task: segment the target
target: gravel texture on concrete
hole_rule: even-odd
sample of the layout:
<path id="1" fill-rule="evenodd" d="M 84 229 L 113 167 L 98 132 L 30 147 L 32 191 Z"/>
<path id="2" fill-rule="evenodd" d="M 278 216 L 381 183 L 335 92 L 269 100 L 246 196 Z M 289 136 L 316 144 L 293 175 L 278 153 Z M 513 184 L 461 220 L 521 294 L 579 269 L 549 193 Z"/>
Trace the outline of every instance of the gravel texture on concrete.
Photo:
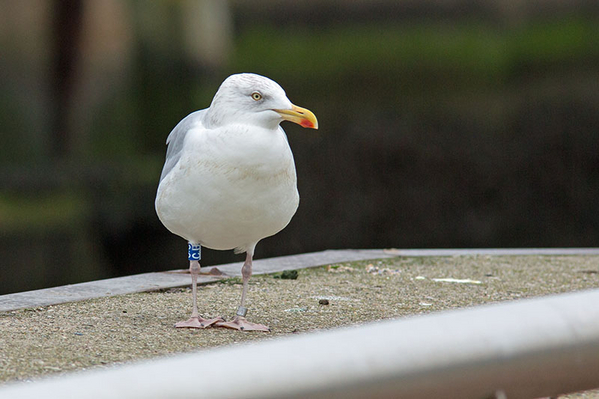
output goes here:
<path id="1" fill-rule="evenodd" d="M 189 289 L 174 289 L 103 298 L 58 305 L 0 313 L 0 382 L 33 379 L 44 375 L 96 367 L 250 341 L 362 323 L 389 318 L 401 317 L 510 300 L 599 287 L 599 256 L 455 256 L 451 257 L 401 257 L 339 264 L 300 270 L 295 280 L 281 277 L 293 277 L 293 273 L 255 276 L 251 279 L 248 302 L 248 320 L 270 325 L 271 333 L 245 332 L 216 328 L 200 330 L 174 329 L 173 323 L 188 318 L 191 308 L 191 294 Z M 241 279 L 232 278 L 199 287 L 199 306 L 201 315 L 232 318 L 240 300 Z M 568 396 L 580 398 L 599 397 L 599 391 Z"/>

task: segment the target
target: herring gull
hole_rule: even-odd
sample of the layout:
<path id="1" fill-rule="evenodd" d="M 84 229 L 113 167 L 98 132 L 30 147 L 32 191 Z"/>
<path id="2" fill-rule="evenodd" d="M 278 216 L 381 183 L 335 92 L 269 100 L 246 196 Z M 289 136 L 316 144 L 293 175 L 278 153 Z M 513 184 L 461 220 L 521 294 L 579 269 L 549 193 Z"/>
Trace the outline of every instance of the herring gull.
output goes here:
<path id="1" fill-rule="evenodd" d="M 279 125 L 283 121 L 291 121 L 304 127 L 318 129 L 316 116 L 310 111 L 292 104 L 281 87 L 275 82 L 260 75 L 244 73 L 230 76 L 221 85 L 208 108 L 194 112 L 180 121 L 168 136 L 166 158 L 156 196 L 155 207 L 159 218 L 168 230 L 188 241 L 188 255 L 192 280 L 193 309 L 189 320 L 176 323 L 176 327 L 201 328 L 216 326 L 244 330 L 270 331 L 267 326 L 250 322 L 246 319 L 247 309 L 245 305 L 249 279 L 252 273 L 252 260 L 255 247 L 260 240 L 275 234 L 287 226 L 299 205 L 295 165 L 285 132 Z M 218 250 L 234 249 L 236 253 L 246 253 L 246 258 L 241 270 L 243 283 L 240 305 L 233 320 L 228 322 L 220 317 L 205 319 L 199 315 L 197 304 L 197 278 L 200 271 L 200 246 Z"/>

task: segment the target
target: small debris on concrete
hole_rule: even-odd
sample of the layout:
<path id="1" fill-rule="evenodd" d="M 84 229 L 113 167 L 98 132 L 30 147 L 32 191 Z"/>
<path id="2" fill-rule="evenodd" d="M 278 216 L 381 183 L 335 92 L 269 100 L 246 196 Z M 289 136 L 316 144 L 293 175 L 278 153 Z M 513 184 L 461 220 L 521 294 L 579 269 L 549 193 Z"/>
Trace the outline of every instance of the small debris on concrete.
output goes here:
<path id="1" fill-rule="evenodd" d="M 188 288 L 184 287 L 179 287 L 175 288 L 169 288 L 158 290 L 157 291 L 157 292 L 161 292 L 174 294 L 176 293 L 187 292 L 188 290 Z"/>
<path id="2" fill-rule="evenodd" d="M 352 272 L 354 271 L 354 268 L 342 265 L 328 265 L 326 269 L 327 269 L 327 272 L 335 273 Z"/>
<path id="3" fill-rule="evenodd" d="M 395 275 L 400 274 L 400 273 L 399 269 L 381 268 L 372 264 L 368 264 L 366 267 L 366 272 L 368 273 L 382 275 Z"/>
<path id="4" fill-rule="evenodd" d="M 299 274 L 297 270 L 287 270 L 280 273 L 273 274 L 273 278 L 278 279 L 295 280 L 297 279 Z"/>
<path id="5" fill-rule="evenodd" d="M 432 279 L 433 281 L 438 282 L 446 282 L 464 284 L 482 284 L 482 282 L 477 280 L 468 279 L 464 279 L 444 278 L 435 278 L 437 279 Z"/>
<path id="6" fill-rule="evenodd" d="M 309 309 L 306 307 L 297 307 L 295 308 L 285 309 L 285 312 L 305 312 Z"/>
<path id="7" fill-rule="evenodd" d="M 348 297 L 337 296 L 333 295 L 329 295 L 325 296 L 313 296 L 310 298 L 319 299 L 317 300 L 325 299 L 331 301 L 355 301 L 356 299 Z"/>
<path id="8" fill-rule="evenodd" d="M 330 303 L 328 299 L 320 299 L 319 302 L 320 305 L 329 305 Z"/>

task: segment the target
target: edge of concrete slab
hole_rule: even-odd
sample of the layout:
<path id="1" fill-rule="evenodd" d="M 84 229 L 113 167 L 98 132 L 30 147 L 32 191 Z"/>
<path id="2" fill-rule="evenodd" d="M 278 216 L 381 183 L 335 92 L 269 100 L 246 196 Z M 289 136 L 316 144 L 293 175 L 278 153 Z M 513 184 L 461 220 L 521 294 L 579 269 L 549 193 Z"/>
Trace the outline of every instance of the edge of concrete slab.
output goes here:
<path id="1" fill-rule="evenodd" d="M 253 266 L 254 274 L 265 274 L 289 270 L 315 267 L 334 263 L 402 256 L 407 257 L 438 256 L 463 256 L 486 255 L 492 256 L 535 255 L 553 256 L 568 255 L 599 255 L 599 248 L 516 248 L 514 249 L 357 249 L 333 250 L 255 260 Z M 10 294 L 0 296 L 0 312 L 37 307 L 131 293 L 188 286 L 190 282 L 189 274 L 184 270 L 148 273 L 75 284 L 43 289 Z M 240 276 L 241 262 L 206 267 L 207 271 L 217 267 L 226 274 L 224 278 Z M 197 280 L 201 285 L 217 281 L 224 277 L 203 275 Z"/>
<path id="2" fill-rule="evenodd" d="M 188 286 L 192 283 L 189 274 L 186 270 L 172 270 L 174 271 L 147 273 L 100 280 L 43 289 L 10 294 L 0 296 L 0 313 L 19 309 L 46 306 L 103 297 Z M 253 274 L 267 274 L 281 271 L 313 267 L 334 263 L 396 256 L 391 254 L 387 254 L 382 250 L 329 250 L 319 252 L 255 260 L 253 264 Z M 201 275 L 198 279 L 198 284 L 206 284 L 225 278 L 240 276 L 242 263 L 238 262 L 204 268 L 208 271 L 216 267 L 226 275 L 222 276 Z"/>

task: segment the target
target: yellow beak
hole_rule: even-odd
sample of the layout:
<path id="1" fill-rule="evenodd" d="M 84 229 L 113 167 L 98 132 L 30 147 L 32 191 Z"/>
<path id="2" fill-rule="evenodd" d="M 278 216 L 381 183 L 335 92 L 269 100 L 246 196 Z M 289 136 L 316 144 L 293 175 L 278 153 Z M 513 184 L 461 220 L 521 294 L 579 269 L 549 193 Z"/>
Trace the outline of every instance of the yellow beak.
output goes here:
<path id="1" fill-rule="evenodd" d="M 318 129 L 318 122 L 316 116 L 312 112 L 307 109 L 292 105 L 292 108 L 289 110 L 284 109 L 284 110 L 277 109 L 273 110 L 281 115 L 282 119 L 301 125 L 302 127 L 309 128 Z"/>

